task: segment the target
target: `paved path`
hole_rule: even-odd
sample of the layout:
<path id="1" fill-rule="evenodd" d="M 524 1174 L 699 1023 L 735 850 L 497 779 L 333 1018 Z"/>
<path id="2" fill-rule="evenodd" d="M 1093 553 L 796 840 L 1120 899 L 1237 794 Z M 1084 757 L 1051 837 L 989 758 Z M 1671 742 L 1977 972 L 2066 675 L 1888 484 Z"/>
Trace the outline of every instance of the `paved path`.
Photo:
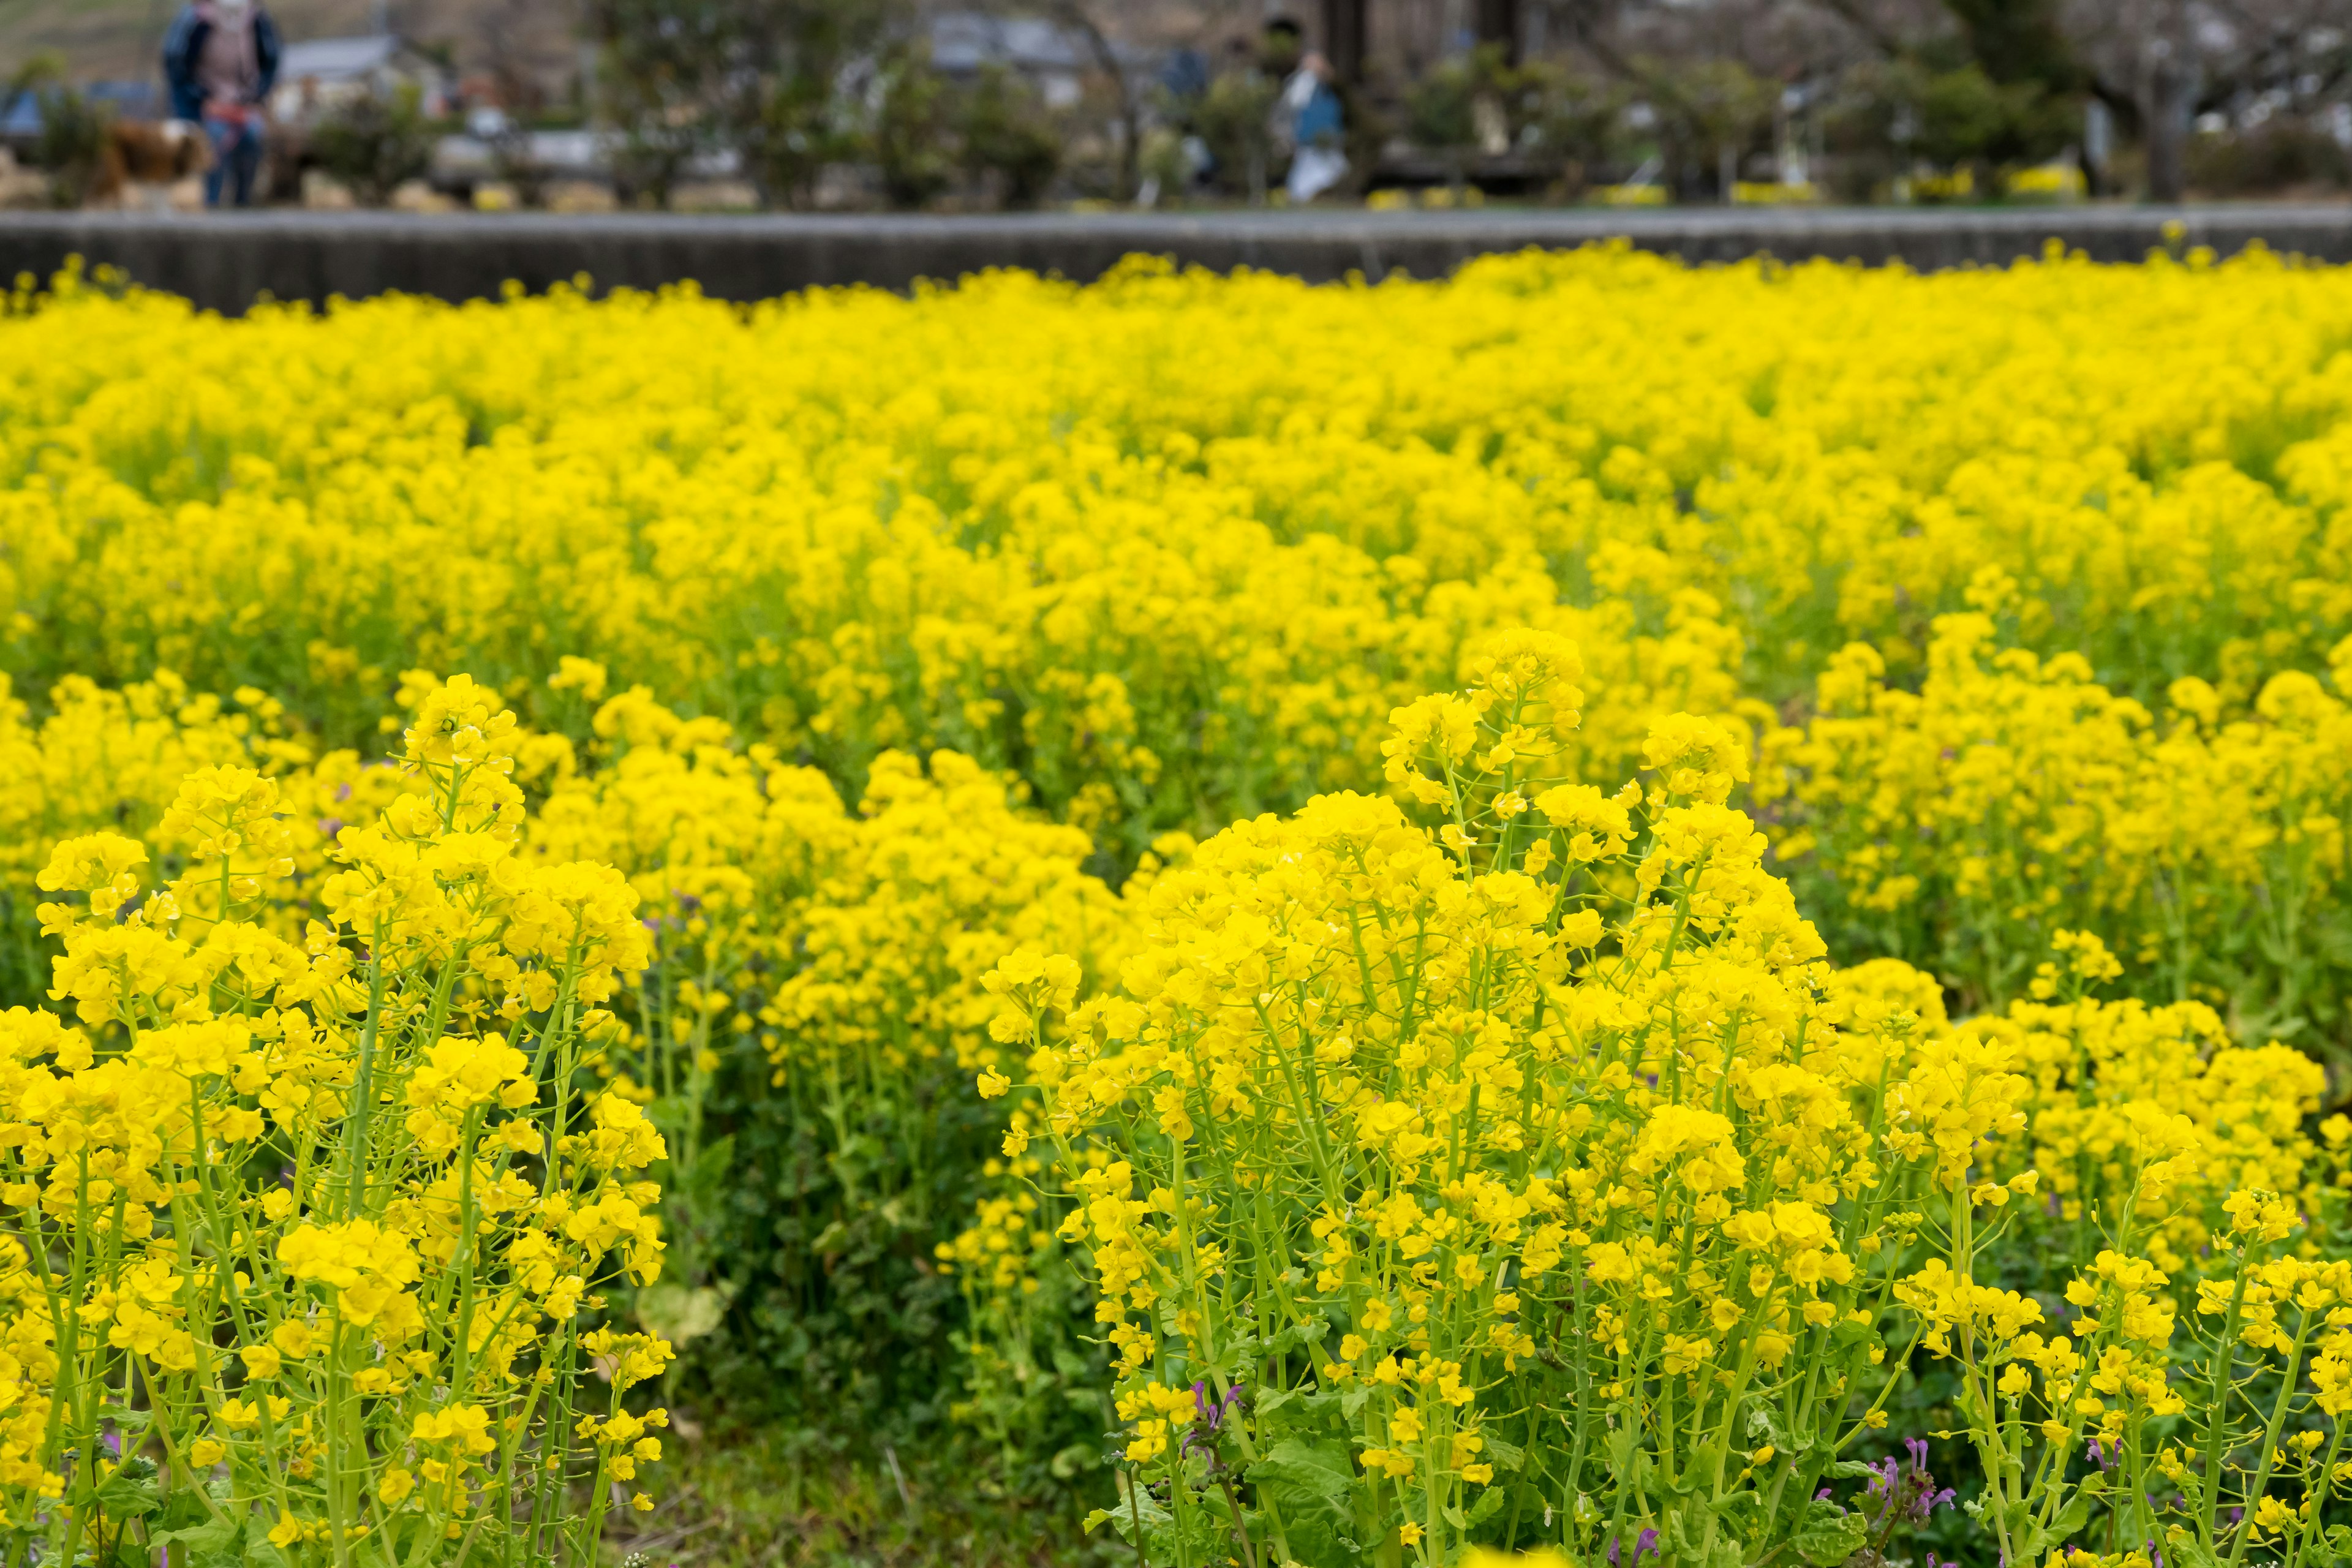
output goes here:
<path id="1" fill-rule="evenodd" d="M 492 297 L 511 279 L 532 289 L 586 272 L 598 287 L 649 287 L 691 279 L 715 297 L 751 300 L 814 285 L 864 283 L 895 289 L 992 267 L 1021 267 L 1090 279 L 1131 252 L 1155 253 L 1222 270 L 1245 265 L 1326 281 L 1358 272 L 1375 280 L 1395 272 L 1434 278 L 1481 254 L 1624 237 L 1635 246 L 1706 263 L 1756 255 L 1906 263 L 1921 269 L 2006 263 L 2055 237 L 2102 260 L 2137 260 L 2161 242 L 2168 220 L 2182 225 L 2185 242 L 2232 255 L 2252 242 L 2334 262 L 2352 261 L 2352 204 L 2244 205 L 2171 208 L 2112 206 L 1985 209 L 1515 209 L 1379 213 L 1356 209 L 1078 215 L 740 216 L 329 214 L 287 211 L 161 216 L 119 214 L 0 214 L 0 280 L 28 271 L 46 279 L 69 254 L 122 268 L 133 279 L 233 312 L 260 296 L 316 300 L 397 289 L 456 300 Z"/>

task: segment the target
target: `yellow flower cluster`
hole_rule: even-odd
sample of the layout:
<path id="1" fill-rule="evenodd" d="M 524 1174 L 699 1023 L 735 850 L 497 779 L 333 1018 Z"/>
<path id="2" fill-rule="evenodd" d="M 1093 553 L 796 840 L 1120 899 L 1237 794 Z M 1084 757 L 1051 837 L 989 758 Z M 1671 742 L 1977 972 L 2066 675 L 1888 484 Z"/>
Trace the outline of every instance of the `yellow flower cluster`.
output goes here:
<path id="1" fill-rule="evenodd" d="M 642 1392 L 677 1344 L 737 1327 L 929 1383 L 1001 1449 L 1092 1454 L 1070 1411 L 1107 1410 L 1121 1432 L 1115 1525 L 1162 1563 L 1423 1561 L 1547 1542 L 1594 1566 L 1899 1557 L 1941 1494 L 1886 1454 L 1930 1381 L 1987 1558 L 2205 1567 L 2350 1555 L 2336 1424 L 2352 1399 L 2344 1182 L 2352 1122 L 2321 1119 L 2351 1037 L 2352 275 L 2263 253 L 2103 268 L 2074 257 L 1936 278 L 1823 265 L 1695 269 L 1605 247 L 1481 260 L 1448 282 L 1322 288 L 1132 262 L 1094 287 L 996 274 L 950 290 L 821 292 L 744 310 L 681 290 L 456 310 L 404 298 L 227 320 L 68 279 L 1 319 L 0 684 L 0 1500 L 40 1560 L 226 1557 L 587 1560 L 604 1507 L 661 1452 Z M 962 1303 L 952 1366 L 836 1316 L 898 1295 Z"/>
<path id="2" fill-rule="evenodd" d="M 2170 682 L 2157 710 L 2099 683 L 2078 654 L 2045 658 L 2001 641 L 1993 616 L 1974 610 L 1936 619 L 1916 690 L 1895 685 L 1872 646 L 1850 645 L 1819 679 L 1818 717 L 1765 738 L 1768 785 L 1757 791 L 1778 807 L 1777 847 L 1805 899 L 1864 943 L 1935 966 L 1979 1007 L 2033 992 L 2033 969 L 2057 931 L 2095 931 L 2152 978 L 2157 997 L 2231 1008 L 2245 1037 L 2289 1038 L 2340 1057 L 2346 1016 L 2342 943 L 2347 812 L 2352 809 L 2352 637 L 2336 644 L 2325 676 L 2288 668 L 2228 696 L 2196 675 Z"/>
<path id="3" fill-rule="evenodd" d="M 0 667 L 17 678 L 0 744 L 38 732 L 50 764 L 0 770 L 10 994 L 38 993 L 25 857 L 82 826 L 142 831 L 190 766 L 361 745 L 399 710 L 402 671 L 464 668 L 494 681 L 537 728 L 589 744 L 607 687 L 709 716 L 861 797 L 876 757 L 948 748 L 1020 777 L 1035 806 L 1095 836 L 1107 871 L 1125 872 L 1166 829 L 1192 833 L 1380 778 L 1379 729 L 1391 709 L 1466 678 L 1469 651 L 1495 629 L 1529 625 L 1580 645 L 1594 690 L 1563 772 L 1613 789 L 1655 721 L 1682 710 L 1757 734 L 1788 704 L 1853 717 L 1875 680 L 1895 700 L 1960 679 L 1956 645 L 1927 667 L 1933 616 L 1981 610 L 1995 689 L 1947 695 L 1921 723 L 1872 707 L 1890 763 L 1824 758 L 1846 735 L 1799 722 L 1801 811 L 1774 839 L 1841 956 L 1893 952 L 1966 984 L 1972 1007 L 2009 1001 L 2054 929 L 2101 930 L 2155 1001 L 2229 991 L 2253 1027 L 2334 1040 L 2346 984 L 2338 924 L 2288 917 L 2330 891 L 2322 801 L 2242 778 L 2231 725 L 2312 726 L 2293 691 L 2255 710 L 2273 676 L 2320 675 L 2352 624 L 2344 509 L 2352 499 L 2352 292 L 2341 274 L 2266 255 L 2104 268 L 2069 258 L 1935 279 L 1823 265 L 1710 269 L 1603 247 L 1482 260 L 1447 284 L 1325 289 L 1132 265 L 1087 289 L 1008 273 L 914 297 L 826 292 L 744 310 L 683 291 L 592 303 L 570 291 L 467 311 L 408 299 L 221 321 L 157 297 L 62 286 L 0 324 L 17 377 L 0 392 Z M 2278 824 L 2276 851 L 2192 833 L 2197 809 L 2083 808 L 2135 723 L 2144 753 L 2194 719 L 2215 777 L 2163 758 L 2183 803 L 2232 790 Z M 2147 844 L 2200 885 L 2110 923 L 2090 918 Z M 2064 755 L 2071 779 L 2035 783 L 2052 824 L 1971 830 L 2017 768 Z M 181 711 L 195 757 L 152 759 L 125 734 Z M 1759 770 L 1759 800 L 1790 799 L 1786 767 Z M 2092 837 L 2126 858 L 2082 876 Z M 1887 827 L 1932 817 L 1932 847 Z"/>
<path id="4" fill-rule="evenodd" d="M 1181 1562 L 1242 1532 L 1274 1561 L 1381 1548 L 1435 1564 L 1478 1542 L 1557 1541 L 1586 1560 L 1648 1542 L 1669 1561 L 1844 1560 L 1912 1521 L 1898 1473 L 1852 1459 L 1910 1374 L 1950 1362 L 1986 1538 L 2008 1561 L 2039 1560 L 2078 1537 L 2126 1540 L 2204 1563 L 2265 1542 L 2289 1560 L 2317 1540 L 2352 1375 L 2344 1118 L 2310 1135 L 2326 1074 L 2286 1046 L 2235 1046 L 2210 1007 L 2096 999 L 2122 966 L 2095 934 L 2061 931 L 2026 1000 L 1955 1025 L 1932 981 L 1894 959 L 1838 971 L 1763 857 L 1766 837 L 1726 802 L 1746 759 L 1728 731 L 1685 716 L 1656 727 L 1639 777 L 1609 797 L 1583 785 L 1537 786 L 1580 697 L 1576 650 L 1536 634 L 1506 633 L 1475 662 L 1479 684 L 1399 709 L 1385 750 L 1406 798 L 1326 795 L 1292 817 L 1241 822 L 1158 878 L 1118 993 L 1072 1005 L 1054 1038 L 1034 997 L 1006 1015 L 1034 1040 L 1024 1088 L 1058 1158 L 1059 1237 L 1084 1253 L 1117 1367 L 1130 1485 L 1156 1507 L 1097 1516 Z M 1232 1474 L 1251 1481 L 1255 1523 L 1231 1510 Z M 1841 1504 L 1835 1483 L 1867 1476 L 1873 1494 Z M 2283 1430 L 2311 1440 L 2274 1463 Z"/>
<path id="5" fill-rule="evenodd" d="M 649 943 L 629 884 L 610 868 L 527 858 L 509 751 L 514 719 L 462 676 L 423 693 L 374 819 L 310 832 L 304 858 L 326 869 L 301 910 L 291 897 L 297 834 L 278 780 L 231 763 L 190 771 L 153 829 L 181 873 L 151 888 L 146 847 L 103 830 L 63 840 L 37 875 L 43 927 L 62 939 L 49 996 L 74 1013 L 0 1012 L 0 1201 L 7 1206 L 5 1357 L 0 1357 L 0 1514 L 20 1556 L 36 1541 L 44 1560 L 184 1554 L 325 1563 L 372 1540 L 389 1559 L 502 1561 L 525 1539 L 552 1556 L 593 1552 L 607 1482 L 652 1452 L 574 1444 L 572 1425 L 635 1422 L 620 1399 L 667 1363 L 661 1341 L 590 1330 L 605 1284 L 658 1278 L 664 1246 L 646 1167 L 666 1158 L 663 1142 L 632 1101 L 574 1088 L 577 1067 L 614 1021 L 602 1004 L 647 963 Z"/>

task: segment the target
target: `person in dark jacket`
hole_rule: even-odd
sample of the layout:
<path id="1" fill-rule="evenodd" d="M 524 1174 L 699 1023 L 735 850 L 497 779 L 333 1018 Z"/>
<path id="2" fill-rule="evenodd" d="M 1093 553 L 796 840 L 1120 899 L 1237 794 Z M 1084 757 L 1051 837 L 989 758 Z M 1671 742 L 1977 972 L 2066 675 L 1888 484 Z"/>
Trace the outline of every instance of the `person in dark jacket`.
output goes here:
<path id="1" fill-rule="evenodd" d="M 226 195 L 233 205 L 248 205 L 263 148 L 264 103 L 277 75 L 281 47 L 274 22 L 257 0 L 193 0 L 175 18 L 164 39 L 163 62 L 174 118 L 200 123 L 212 144 L 215 158 L 205 179 L 206 205 L 220 206 Z"/>

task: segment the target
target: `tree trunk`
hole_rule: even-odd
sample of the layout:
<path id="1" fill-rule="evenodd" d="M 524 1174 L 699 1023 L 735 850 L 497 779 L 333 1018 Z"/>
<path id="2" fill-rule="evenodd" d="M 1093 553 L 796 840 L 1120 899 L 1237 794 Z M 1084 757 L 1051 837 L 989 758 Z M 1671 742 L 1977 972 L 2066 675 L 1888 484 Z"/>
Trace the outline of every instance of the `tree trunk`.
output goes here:
<path id="1" fill-rule="evenodd" d="M 1475 27 L 1478 42 L 1483 45 L 1498 44 L 1504 47 L 1507 64 L 1516 67 L 1519 62 L 1521 45 L 1521 18 L 1518 0 L 1476 0 Z"/>
<path id="2" fill-rule="evenodd" d="M 1331 65 L 1336 80 L 1339 85 L 1352 87 L 1361 80 L 1368 39 L 1368 0 L 1321 0 L 1323 51 Z"/>
<path id="3" fill-rule="evenodd" d="M 1114 199 L 1124 202 L 1134 199 L 1139 187 L 1138 174 L 1139 155 L 1140 108 L 1127 72 L 1109 39 L 1081 0 L 1065 0 L 1057 8 L 1064 21 L 1083 36 L 1097 67 L 1110 78 L 1117 96 L 1120 142 Z"/>

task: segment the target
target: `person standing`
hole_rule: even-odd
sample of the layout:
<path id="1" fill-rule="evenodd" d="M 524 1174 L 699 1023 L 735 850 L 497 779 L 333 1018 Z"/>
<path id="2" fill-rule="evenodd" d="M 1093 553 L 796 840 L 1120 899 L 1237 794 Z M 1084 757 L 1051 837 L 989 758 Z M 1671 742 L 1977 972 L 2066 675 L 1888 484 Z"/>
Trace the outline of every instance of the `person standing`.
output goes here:
<path id="1" fill-rule="evenodd" d="M 248 205 L 263 150 L 264 102 L 277 76 L 280 45 L 275 23 L 257 0 L 193 0 L 176 16 L 164 40 L 163 61 L 174 117 L 200 123 L 212 145 L 214 161 L 205 177 L 206 205 Z"/>
<path id="2" fill-rule="evenodd" d="M 1289 132 L 1294 152 L 1285 188 L 1293 203 L 1306 204 L 1340 181 L 1348 173 L 1349 162 L 1344 153 L 1345 125 L 1343 103 L 1334 85 L 1329 63 L 1320 52 L 1307 51 L 1282 90 L 1281 110 L 1290 117 Z"/>

